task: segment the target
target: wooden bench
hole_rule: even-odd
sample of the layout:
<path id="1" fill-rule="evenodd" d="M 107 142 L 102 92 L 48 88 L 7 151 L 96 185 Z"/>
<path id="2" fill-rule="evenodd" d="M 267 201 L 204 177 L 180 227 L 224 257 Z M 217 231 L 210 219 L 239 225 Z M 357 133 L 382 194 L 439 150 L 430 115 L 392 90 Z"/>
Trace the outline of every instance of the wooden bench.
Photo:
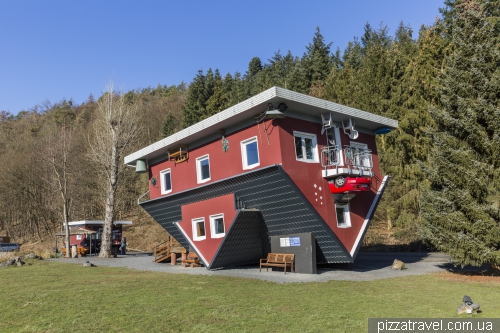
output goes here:
<path id="1" fill-rule="evenodd" d="M 88 250 L 86 248 L 79 246 L 77 248 L 77 254 L 79 257 L 84 256 L 87 254 L 88 254 Z M 63 246 L 62 251 L 63 256 L 67 255 L 66 254 L 66 250 Z M 70 251 L 71 253 L 71 248 Z"/>
<path id="2" fill-rule="evenodd" d="M 193 252 L 191 252 L 187 254 L 187 258 L 186 259 L 182 259 L 182 266 L 185 267 L 187 266 L 185 265 L 189 265 L 189 267 L 201 267 L 200 260 L 197 254 Z"/>
<path id="3" fill-rule="evenodd" d="M 262 266 L 265 266 L 267 272 L 269 266 L 274 267 L 283 267 L 284 269 L 284 274 L 286 274 L 286 270 L 288 266 L 289 268 L 290 266 L 292 274 L 294 271 L 294 254 L 272 253 L 268 253 L 268 255 L 266 259 L 260 259 L 260 265 L 259 272 L 261 272 Z"/>

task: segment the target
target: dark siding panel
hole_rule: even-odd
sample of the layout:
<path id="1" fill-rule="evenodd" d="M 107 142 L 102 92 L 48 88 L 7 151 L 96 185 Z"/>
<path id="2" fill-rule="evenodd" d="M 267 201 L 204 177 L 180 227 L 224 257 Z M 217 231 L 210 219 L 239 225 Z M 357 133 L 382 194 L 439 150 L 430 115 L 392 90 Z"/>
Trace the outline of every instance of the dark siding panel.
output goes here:
<path id="1" fill-rule="evenodd" d="M 181 193 L 144 202 L 140 205 L 175 238 L 187 248 L 189 244 L 173 223 L 182 221 L 181 210 L 182 205 L 232 193 L 238 198 L 239 205 L 247 209 L 255 208 L 261 212 L 267 227 L 269 236 L 287 235 L 297 233 L 312 232 L 317 240 L 317 263 L 329 263 L 352 262 L 351 256 L 328 226 L 280 166 L 272 166 L 211 184 Z"/>
<path id="2" fill-rule="evenodd" d="M 258 263 L 260 258 L 265 258 L 270 250 L 269 238 L 266 226 L 260 211 L 254 210 L 243 210 L 238 213 L 227 234 L 220 246 L 209 268 L 214 269 L 235 265 L 252 264 Z"/>

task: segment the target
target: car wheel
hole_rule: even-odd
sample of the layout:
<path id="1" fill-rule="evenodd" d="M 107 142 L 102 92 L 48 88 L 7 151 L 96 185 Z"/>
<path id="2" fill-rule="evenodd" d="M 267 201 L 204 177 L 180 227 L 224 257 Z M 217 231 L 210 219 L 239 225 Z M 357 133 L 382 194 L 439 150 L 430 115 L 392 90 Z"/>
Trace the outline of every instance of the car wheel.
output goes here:
<path id="1" fill-rule="evenodd" d="M 346 183 L 346 177 L 342 176 L 340 176 L 334 179 L 334 185 L 338 188 L 343 187 Z"/>

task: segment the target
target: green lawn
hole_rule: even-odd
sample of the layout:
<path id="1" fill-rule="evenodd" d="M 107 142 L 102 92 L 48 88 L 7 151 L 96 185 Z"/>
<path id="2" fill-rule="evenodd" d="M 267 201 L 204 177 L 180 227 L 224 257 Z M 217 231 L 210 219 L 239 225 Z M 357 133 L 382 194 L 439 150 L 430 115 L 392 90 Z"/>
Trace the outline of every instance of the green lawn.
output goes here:
<path id="1" fill-rule="evenodd" d="M 226 277 L 181 275 L 103 267 L 89 267 L 42 261 L 32 261 L 30 265 L 0 269 L 0 332 L 211 332 L 366 332 L 368 317 L 457 317 L 456 310 L 465 293 L 481 305 L 482 312 L 474 317 L 483 318 L 500 317 L 500 283 L 460 282 L 449 281 L 434 275 L 407 277 L 366 282 L 332 281 L 325 283 L 277 284 L 263 281 Z"/>

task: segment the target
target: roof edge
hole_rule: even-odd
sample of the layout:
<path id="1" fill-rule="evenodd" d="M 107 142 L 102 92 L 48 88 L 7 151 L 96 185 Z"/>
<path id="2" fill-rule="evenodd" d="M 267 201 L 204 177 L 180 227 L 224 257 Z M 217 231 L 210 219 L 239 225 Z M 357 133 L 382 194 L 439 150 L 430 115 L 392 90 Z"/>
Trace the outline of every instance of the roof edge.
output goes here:
<path id="1" fill-rule="evenodd" d="M 262 103 L 277 96 L 277 87 L 272 87 L 244 101 L 230 107 L 214 115 L 188 127 L 170 136 L 156 142 L 129 155 L 124 158 L 124 163 L 129 164 L 146 155 L 176 142 L 202 130 L 240 113 L 241 113 L 254 106 Z"/>

